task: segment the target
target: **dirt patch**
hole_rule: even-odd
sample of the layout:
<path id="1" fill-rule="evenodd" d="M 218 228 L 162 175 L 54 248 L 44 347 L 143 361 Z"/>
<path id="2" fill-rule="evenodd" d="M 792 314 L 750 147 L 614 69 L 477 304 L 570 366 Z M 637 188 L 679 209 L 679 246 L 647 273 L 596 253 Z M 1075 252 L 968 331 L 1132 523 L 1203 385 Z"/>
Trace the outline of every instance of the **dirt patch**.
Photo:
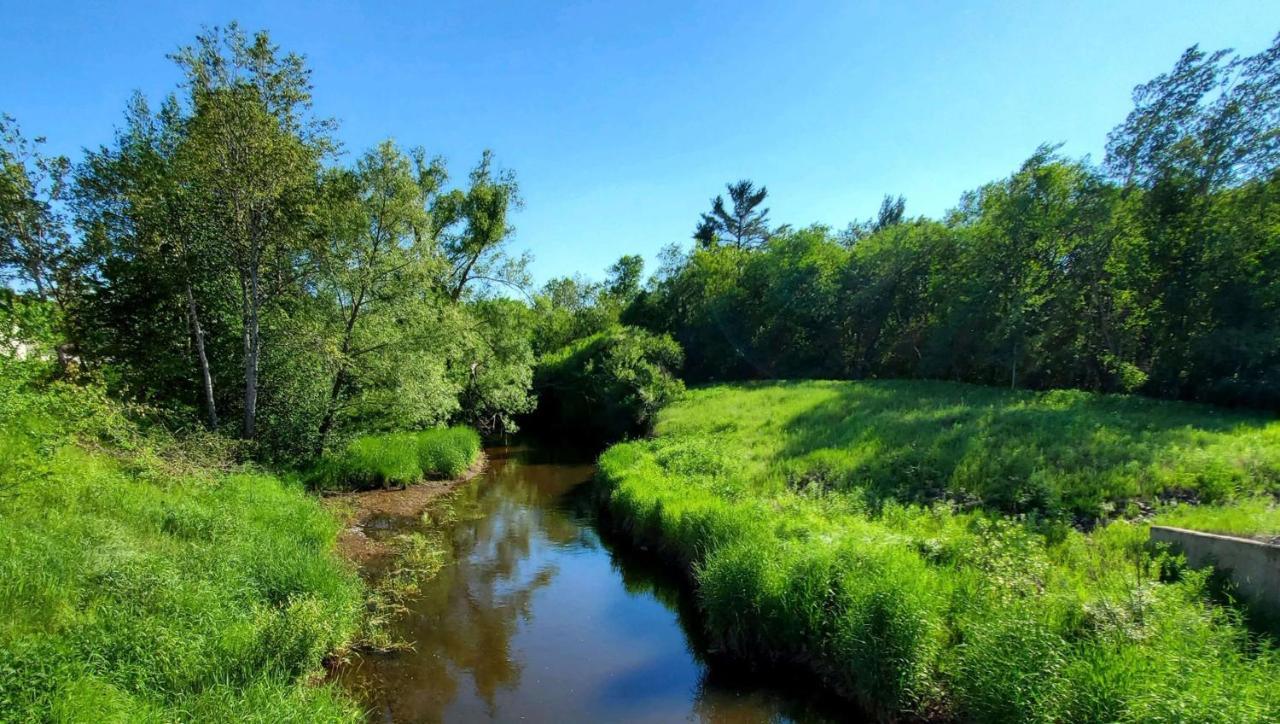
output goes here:
<path id="1" fill-rule="evenodd" d="M 377 490 L 328 494 L 322 499 L 325 505 L 343 517 L 344 527 L 337 540 L 337 550 L 346 558 L 362 568 L 387 556 L 392 551 L 388 544 L 369 535 L 369 531 L 374 527 L 387 525 L 388 521 L 396 519 L 414 520 L 435 500 L 477 477 L 487 465 L 487 459 L 482 452 L 471 467 L 459 477 L 449 480 L 427 481 L 399 489 Z"/>

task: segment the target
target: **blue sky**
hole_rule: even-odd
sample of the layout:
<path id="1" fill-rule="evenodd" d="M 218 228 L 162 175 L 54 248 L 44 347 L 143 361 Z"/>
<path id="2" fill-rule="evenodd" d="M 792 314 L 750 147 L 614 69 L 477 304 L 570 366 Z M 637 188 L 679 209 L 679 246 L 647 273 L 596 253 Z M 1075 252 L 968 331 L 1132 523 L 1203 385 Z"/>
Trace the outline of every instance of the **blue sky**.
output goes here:
<path id="1" fill-rule="evenodd" d="M 533 251 L 537 280 L 580 271 L 594 277 L 622 253 L 653 255 L 668 242 L 687 242 L 699 214 L 726 181 L 746 177 L 768 185 L 774 223 L 843 225 L 874 213 L 884 193 L 905 194 L 910 214 L 938 215 L 954 204 L 963 191 L 1008 174 L 1042 142 L 1064 142 L 1066 154 L 1100 156 L 1107 131 L 1126 115 L 1132 86 L 1166 70 L 1191 43 L 1257 53 L 1280 29 L 1280 2 L 1247 0 L 1107 2 L 581 2 L 292 3 L 190 2 L 128 3 L 0 1 L 0 110 L 16 117 L 28 135 L 47 135 L 51 149 L 78 157 L 80 148 L 107 142 L 134 88 L 157 99 L 179 80 L 165 54 L 190 41 L 201 25 L 238 20 L 250 29 L 267 28 L 283 47 L 306 54 L 314 73 L 317 111 L 341 120 L 340 137 L 351 156 L 388 136 L 448 157 L 454 177 L 461 180 L 486 146 L 519 175 L 528 206 L 515 217 L 517 247 Z"/>

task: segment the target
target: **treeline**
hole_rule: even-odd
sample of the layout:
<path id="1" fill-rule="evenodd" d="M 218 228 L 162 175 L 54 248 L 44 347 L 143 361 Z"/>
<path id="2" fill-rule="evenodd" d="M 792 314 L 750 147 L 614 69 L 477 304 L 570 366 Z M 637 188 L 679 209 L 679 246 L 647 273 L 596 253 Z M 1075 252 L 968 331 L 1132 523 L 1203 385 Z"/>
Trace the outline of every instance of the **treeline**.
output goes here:
<path id="1" fill-rule="evenodd" d="M 1065 158 L 1051 146 L 1041 147 L 1012 175 L 966 194 L 943 219 L 907 218 L 903 198 L 886 198 L 877 218 L 837 231 L 819 226 L 802 229 L 769 226 L 765 189 L 746 182 L 733 184 L 696 226 L 693 249 L 667 248 L 660 271 L 621 313 L 622 321 L 673 335 L 686 350 L 685 377 L 692 382 L 762 378 L 936 378 L 1026 388 L 1070 387 L 1272 408 L 1280 405 L 1280 39 L 1264 52 L 1247 58 L 1189 49 L 1169 72 L 1135 89 L 1135 109 L 1109 136 L 1103 164 Z"/>
<path id="2" fill-rule="evenodd" d="M 185 74 L 182 86 L 154 109 L 140 94 L 131 101 L 113 143 L 87 152 L 81 163 L 43 154 L 40 139 L 26 139 L 12 119 L 4 119 L 0 203 L 4 238 L 0 266 L 29 295 L 57 309 L 55 339 L 63 374 L 100 376 L 115 394 L 250 439 L 259 455 L 298 461 L 355 432 L 421 428 L 458 420 L 488 431 L 511 426 L 514 417 L 531 409 L 532 349 L 520 327 L 526 306 L 493 293 L 494 286 L 527 286 L 526 259 L 509 253 L 510 213 L 521 204 L 516 178 L 486 153 L 460 184 L 451 184 L 444 160 L 386 141 L 341 166 L 333 121 L 314 115 L 309 71 L 301 57 L 280 51 L 263 31 L 251 36 L 235 25 L 207 31 L 172 57 Z"/>
<path id="3" fill-rule="evenodd" d="M 1188 49 L 1170 71 L 1135 89 L 1133 112 L 1110 133 L 1103 162 L 1063 157 L 1052 145 L 1039 148 L 1014 174 L 969 193 L 941 219 L 909 218 L 903 197 L 887 198 L 877 217 L 844 228 L 772 226 L 765 189 L 747 181 L 731 184 L 697 223 L 690 249 L 671 245 L 647 282 L 640 257 L 623 255 L 600 283 L 579 276 L 555 279 L 531 294 L 526 257 L 510 252 L 511 215 L 522 203 L 516 178 L 486 153 L 462 182 L 451 182 L 444 160 L 387 141 L 340 164 L 334 121 L 313 114 L 308 70 L 302 59 L 233 26 L 207 31 L 172 57 L 185 73 L 182 86 L 153 109 L 141 95 L 132 100 L 114 140 L 76 162 L 46 155 L 6 117 L 0 130 L 0 272 L 22 290 L 20 307 L 51 338 L 62 375 L 101 378 L 115 395 L 246 438 L 259 456 L 297 463 L 363 434 L 463 423 L 487 433 L 513 430 L 543 397 L 555 403 L 537 423 L 563 425 L 565 410 L 607 411 L 590 428 L 635 433 L 672 394 L 676 364 L 690 383 L 755 378 L 940 378 L 1025 388 L 1069 387 L 1270 408 L 1280 406 L 1280 41 L 1253 57 Z"/>

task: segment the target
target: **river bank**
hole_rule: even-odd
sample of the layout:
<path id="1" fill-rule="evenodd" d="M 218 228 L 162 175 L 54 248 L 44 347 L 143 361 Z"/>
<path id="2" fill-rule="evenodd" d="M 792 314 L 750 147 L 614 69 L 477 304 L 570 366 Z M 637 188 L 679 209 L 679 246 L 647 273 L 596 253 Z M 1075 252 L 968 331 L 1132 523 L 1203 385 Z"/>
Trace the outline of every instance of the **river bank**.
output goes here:
<path id="1" fill-rule="evenodd" d="M 342 521 L 342 530 L 337 537 L 336 548 L 337 552 L 358 567 L 368 566 L 394 553 L 386 541 L 370 535 L 369 531 L 373 526 L 387 527 L 393 519 L 417 519 L 434 502 L 472 481 L 483 472 L 488 462 L 487 456 L 482 452 L 462 475 L 446 480 L 429 480 L 395 489 L 389 489 L 328 493 L 322 496 L 323 504 Z"/>
<path id="2" fill-rule="evenodd" d="M 629 538 L 696 574 L 697 594 L 711 644 L 748 662 L 794 662 L 827 688 L 844 694 L 885 718 L 1002 721 L 1273 721 L 1280 716 L 1280 650 L 1242 625 L 1237 608 L 1215 598 L 1207 578 L 1147 542 L 1147 524 L 1115 515 L 1133 500 L 1157 504 L 1166 490 L 1199 498 L 1253 495 L 1273 481 L 1275 424 L 1269 419 L 1198 406 L 1064 392 L 1026 393 L 943 383 L 782 382 L 704 387 L 662 411 L 654 438 L 615 445 L 599 459 L 610 513 Z M 1084 516 L 1094 521 L 1085 531 L 1071 524 Z"/>

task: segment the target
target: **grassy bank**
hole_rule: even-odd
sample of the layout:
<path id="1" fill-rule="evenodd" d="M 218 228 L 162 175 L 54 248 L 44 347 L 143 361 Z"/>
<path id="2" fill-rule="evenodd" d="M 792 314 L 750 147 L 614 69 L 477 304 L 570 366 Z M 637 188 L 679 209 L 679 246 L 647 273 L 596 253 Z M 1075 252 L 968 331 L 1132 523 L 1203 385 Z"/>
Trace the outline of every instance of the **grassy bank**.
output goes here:
<path id="1" fill-rule="evenodd" d="M 1181 505 L 1172 507 L 1154 518 L 1153 523 L 1170 526 L 1230 535 L 1268 539 L 1280 539 L 1280 501 L 1272 497 L 1258 497 L 1220 505 Z"/>
<path id="2" fill-rule="evenodd" d="M 709 634 L 716 645 L 749 659 L 807 665 L 828 685 L 885 714 L 996 721 L 1273 721 L 1280 717 L 1280 656 L 1272 643 L 1248 634 L 1235 611 L 1212 604 L 1205 578 L 1148 546 L 1145 524 L 1122 520 L 1124 513 L 1145 513 L 1165 498 L 1226 503 L 1239 496 L 1276 493 L 1280 461 L 1280 424 L 1198 406 L 1072 393 L 1027 394 L 945 383 L 808 383 L 720 386 L 698 390 L 660 414 L 656 439 L 615 445 L 600 459 L 610 512 L 622 529 L 692 570 Z M 1068 524 L 1119 516 L 1086 534 Z"/>
<path id="3" fill-rule="evenodd" d="M 352 440 L 342 449 L 321 459 L 307 477 L 310 486 L 319 489 L 363 490 L 372 488 L 404 486 L 428 479 L 452 478 L 461 475 L 475 462 L 481 451 L 481 438 L 475 430 L 462 426 L 415 431 L 360 436 Z"/>
<path id="4" fill-rule="evenodd" d="M 332 554 L 338 523 L 296 484 L 229 465 L 217 442 L 196 437 L 179 441 L 160 431 L 139 429 L 95 389 L 36 380 L 40 370 L 0 358 L 0 721 L 359 721 L 362 715 L 349 699 L 331 687 L 310 685 L 326 654 L 347 644 L 358 629 L 365 594 L 354 572 Z"/>

